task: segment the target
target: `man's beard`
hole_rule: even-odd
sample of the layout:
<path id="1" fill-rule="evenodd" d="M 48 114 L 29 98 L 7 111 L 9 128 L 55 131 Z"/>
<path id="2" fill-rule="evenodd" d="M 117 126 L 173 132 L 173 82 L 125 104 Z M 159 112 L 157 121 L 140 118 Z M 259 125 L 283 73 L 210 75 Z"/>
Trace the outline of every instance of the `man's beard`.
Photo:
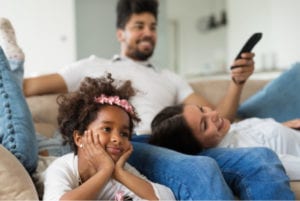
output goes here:
<path id="1" fill-rule="evenodd" d="M 153 54 L 155 47 L 155 42 L 150 38 L 146 37 L 138 41 L 137 42 L 136 47 L 129 47 L 129 51 L 127 56 L 135 60 L 141 61 L 145 61 L 149 59 Z M 148 50 L 142 51 L 138 49 L 138 44 L 143 41 L 147 41 L 151 43 L 153 47 L 153 48 Z"/>
<path id="2" fill-rule="evenodd" d="M 147 52 L 143 52 L 138 50 L 136 50 L 129 55 L 129 56 L 135 60 L 141 61 L 145 61 L 153 55 L 153 50 Z"/>

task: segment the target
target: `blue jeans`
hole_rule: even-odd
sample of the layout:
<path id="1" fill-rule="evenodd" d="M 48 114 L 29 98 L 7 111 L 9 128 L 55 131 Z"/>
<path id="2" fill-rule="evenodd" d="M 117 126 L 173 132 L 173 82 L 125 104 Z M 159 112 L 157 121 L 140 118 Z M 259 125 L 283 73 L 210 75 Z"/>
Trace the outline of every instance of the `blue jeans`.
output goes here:
<path id="1" fill-rule="evenodd" d="M 233 200 L 235 195 L 244 200 L 293 200 L 295 197 L 289 186 L 289 179 L 285 173 L 283 166 L 274 152 L 266 148 L 237 148 L 233 149 L 223 148 L 210 149 L 202 152 L 196 156 L 186 155 L 167 149 L 154 146 L 144 143 L 148 138 L 144 136 L 137 136 L 132 139 L 134 148 L 134 152 L 128 161 L 148 178 L 155 182 L 163 184 L 171 188 L 175 195 L 177 200 Z"/>
<path id="2" fill-rule="evenodd" d="M 259 117 L 260 118 L 272 118 L 279 122 L 283 122 L 300 117 L 300 96 L 298 90 L 297 90 L 300 85 L 300 62 L 299 62 L 292 65 L 289 69 L 284 72 L 277 78 L 269 82 L 263 89 L 256 93 L 248 99 L 241 104 L 238 110 L 238 116 L 241 118 Z"/>
<path id="3" fill-rule="evenodd" d="M 25 99 L 23 93 L 21 85 L 22 81 L 22 75 L 23 69 L 22 62 L 18 63 L 12 63 L 7 60 L 1 47 L 0 48 L 0 143 L 8 150 L 18 158 L 21 163 L 22 163 L 29 173 L 32 173 L 36 169 L 38 156 L 37 149 L 37 143 L 31 114 Z M 13 72 L 10 65 L 19 65 L 19 68 L 16 66 L 14 66 Z"/>

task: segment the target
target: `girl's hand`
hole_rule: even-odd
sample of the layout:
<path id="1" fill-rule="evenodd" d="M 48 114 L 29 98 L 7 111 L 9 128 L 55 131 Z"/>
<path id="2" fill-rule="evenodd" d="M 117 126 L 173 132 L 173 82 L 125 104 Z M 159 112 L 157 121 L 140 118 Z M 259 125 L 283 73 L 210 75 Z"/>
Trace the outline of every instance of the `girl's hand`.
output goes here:
<path id="1" fill-rule="evenodd" d="M 92 130 L 88 130 L 84 132 L 83 141 L 83 148 L 82 146 L 84 156 L 86 160 L 88 163 L 90 170 L 94 174 L 95 174 L 100 171 L 105 169 L 112 170 L 114 167 L 114 163 L 110 156 L 107 153 L 102 146 L 100 142 L 100 137 L 97 133 L 93 133 Z"/>
<path id="2" fill-rule="evenodd" d="M 123 169 L 126 162 L 129 157 L 133 151 L 133 147 L 130 143 L 130 145 L 129 149 L 125 152 L 123 154 L 118 160 L 115 165 L 114 173 L 114 177 L 116 177 L 119 172 L 119 171 L 123 171 L 125 169 Z"/>
<path id="3" fill-rule="evenodd" d="M 286 121 L 288 122 L 283 122 L 282 124 L 290 128 L 295 129 L 300 129 L 300 119 L 293 119 L 295 120 Z"/>

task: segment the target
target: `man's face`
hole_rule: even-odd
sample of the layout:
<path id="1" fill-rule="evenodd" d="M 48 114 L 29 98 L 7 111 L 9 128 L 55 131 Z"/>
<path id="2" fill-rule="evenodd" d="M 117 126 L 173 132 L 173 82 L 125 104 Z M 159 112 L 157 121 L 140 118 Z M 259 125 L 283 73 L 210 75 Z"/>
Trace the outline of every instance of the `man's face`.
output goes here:
<path id="1" fill-rule="evenodd" d="M 155 46 L 157 38 L 156 30 L 156 26 L 157 26 L 155 17 L 150 13 L 144 13 L 140 14 L 134 14 L 131 16 L 124 29 L 118 29 L 117 35 L 119 40 L 121 44 L 121 54 L 130 58 L 134 60 L 141 61 L 147 60 L 148 58 L 152 56 Z"/>

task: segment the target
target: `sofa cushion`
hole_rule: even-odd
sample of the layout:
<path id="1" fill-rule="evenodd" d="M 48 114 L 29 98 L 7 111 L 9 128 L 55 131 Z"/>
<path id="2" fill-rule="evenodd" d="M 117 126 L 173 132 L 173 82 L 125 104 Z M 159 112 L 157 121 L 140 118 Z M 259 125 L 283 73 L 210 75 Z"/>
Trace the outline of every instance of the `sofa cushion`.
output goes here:
<path id="1" fill-rule="evenodd" d="M 44 173 L 47 168 L 57 157 L 49 156 L 39 156 L 38 164 L 37 168 L 35 172 L 32 176 L 34 182 L 39 196 L 39 198 L 41 201 L 43 197 L 44 185 Z"/>
<path id="2" fill-rule="evenodd" d="M 230 81 L 231 80 L 223 79 L 208 79 L 210 80 L 202 79 L 198 79 L 194 80 L 188 81 L 196 93 L 199 94 L 204 97 L 210 102 L 213 104 L 218 104 L 221 99 L 223 98 L 227 91 Z M 251 96 L 261 89 L 262 89 L 265 84 L 269 82 L 269 80 L 253 80 L 249 79 L 246 83 L 243 90 L 240 101 L 241 103 Z"/>
<path id="3" fill-rule="evenodd" d="M 33 183 L 29 175 L 25 169 L 15 156 L 13 155 L 6 149 L 0 144 L 0 181 L 0 200 L 38 200 L 37 192 Z"/>
<path id="4" fill-rule="evenodd" d="M 48 95 L 44 95 L 27 97 L 26 100 L 29 106 L 32 116 L 33 120 L 38 131 L 43 132 L 37 128 L 37 124 L 51 125 L 55 128 L 57 128 L 58 127 L 57 122 L 58 109 L 58 105 L 56 101 L 58 94 L 52 94 Z M 48 132 L 49 134 L 45 133 L 46 137 L 51 137 L 52 132 Z M 51 128 L 51 131 L 55 130 Z M 41 133 L 42 134 L 44 135 L 44 133 Z"/>

